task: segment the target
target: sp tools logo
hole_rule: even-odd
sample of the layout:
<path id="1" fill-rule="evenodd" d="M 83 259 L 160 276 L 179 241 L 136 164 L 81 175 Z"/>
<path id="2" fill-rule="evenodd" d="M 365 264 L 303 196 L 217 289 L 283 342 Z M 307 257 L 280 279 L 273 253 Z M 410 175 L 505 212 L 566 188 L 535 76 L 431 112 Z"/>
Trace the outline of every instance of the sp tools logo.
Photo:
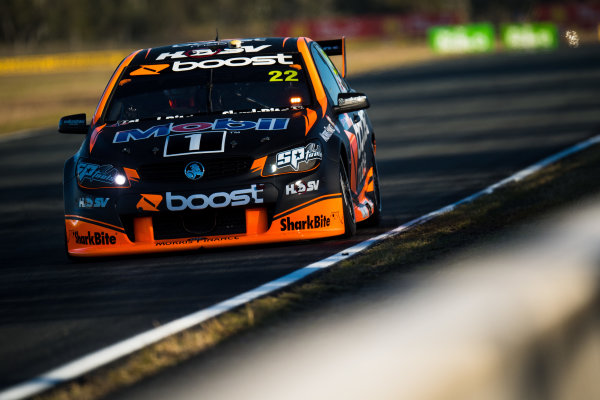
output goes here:
<path id="1" fill-rule="evenodd" d="M 141 194 L 141 198 L 138 202 L 136 206 L 137 210 L 150 211 L 159 211 L 158 208 L 163 199 L 163 195 L 149 194 Z"/>
<path id="2" fill-rule="evenodd" d="M 169 67 L 171 65 L 167 64 L 156 64 L 154 65 L 140 65 L 140 68 L 130 73 L 130 76 L 151 75 L 159 75 L 161 71 Z"/>
<path id="3" fill-rule="evenodd" d="M 322 153 L 320 145 L 314 143 L 310 143 L 305 147 L 300 147 L 278 153 L 276 157 L 276 165 L 278 169 L 290 166 L 293 170 L 298 171 L 299 165 L 301 163 L 307 163 L 312 160 L 322 160 Z"/>

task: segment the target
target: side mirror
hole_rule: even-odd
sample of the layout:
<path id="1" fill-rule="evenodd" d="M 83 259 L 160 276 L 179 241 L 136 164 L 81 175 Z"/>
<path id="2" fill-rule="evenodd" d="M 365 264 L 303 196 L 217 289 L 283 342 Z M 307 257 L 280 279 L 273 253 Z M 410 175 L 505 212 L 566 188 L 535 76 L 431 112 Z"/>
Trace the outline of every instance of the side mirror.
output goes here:
<path id="1" fill-rule="evenodd" d="M 337 105 L 333 106 L 333 111 L 338 114 L 361 110 L 369 107 L 370 105 L 368 99 L 366 95 L 361 93 L 338 93 L 338 101 Z"/>
<path id="2" fill-rule="evenodd" d="M 89 129 L 89 125 L 86 125 L 86 114 L 77 114 L 73 115 L 65 116 L 61 118 L 59 123 L 58 132 L 62 133 L 71 134 L 86 134 Z"/>

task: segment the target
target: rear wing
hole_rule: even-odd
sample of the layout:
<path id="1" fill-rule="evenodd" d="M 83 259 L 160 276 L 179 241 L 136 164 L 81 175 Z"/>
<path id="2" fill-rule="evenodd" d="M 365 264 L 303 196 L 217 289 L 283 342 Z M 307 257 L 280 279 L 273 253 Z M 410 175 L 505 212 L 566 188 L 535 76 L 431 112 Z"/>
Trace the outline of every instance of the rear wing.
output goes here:
<path id="1" fill-rule="evenodd" d="M 316 41 L 319 45 L 328 56 L 342 56 L 342 77 L 346 79 L 346 61 L 345 40 L 345 36 L 340 39 L 326 40 Z"/>

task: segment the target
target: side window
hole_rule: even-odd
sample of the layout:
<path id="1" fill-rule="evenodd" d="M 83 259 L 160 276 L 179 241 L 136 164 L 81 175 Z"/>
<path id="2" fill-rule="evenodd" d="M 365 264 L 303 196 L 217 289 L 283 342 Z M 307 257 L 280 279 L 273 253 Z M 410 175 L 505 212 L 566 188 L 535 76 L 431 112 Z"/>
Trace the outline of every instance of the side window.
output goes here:
<path id="1" fill-rule="evenodd" d="M 332 100 L 336 101 L 339 93 L 347 90 L 346 86 L 339 74 L 331 62 L 319 46 L 315 44 L 311 49 L 311 52 L 317 69 L 325 89 Z"/>

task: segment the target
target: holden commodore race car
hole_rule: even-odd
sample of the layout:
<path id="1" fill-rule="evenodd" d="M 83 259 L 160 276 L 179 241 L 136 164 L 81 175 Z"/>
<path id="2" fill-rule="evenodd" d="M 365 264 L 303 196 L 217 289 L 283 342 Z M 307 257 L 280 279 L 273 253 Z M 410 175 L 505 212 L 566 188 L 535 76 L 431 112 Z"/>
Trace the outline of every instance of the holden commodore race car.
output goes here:
<path id="1" fill-rule="evenodd" d="M 355 234 L 357 223 L 378 221 L 381 204 L 375 155 L 376 146 L 374 133 L 365 109 L 369 107 L 368 97 L 351 89 L 345 79 L 345 39 L 318 42 L 302 38 L 237 39 L 187 43 L 135 51 L 123 60 L 112 76 L 88 125 L 85 113 L 61 117 L 58 132 L 87 134 L 81 147 L 64 165 L 65 240 L 68 256 L 97 256 L 166 251 L 311 239 Z M 342 56 L 342 74 L 338 71 L 328 56 Z"/>

